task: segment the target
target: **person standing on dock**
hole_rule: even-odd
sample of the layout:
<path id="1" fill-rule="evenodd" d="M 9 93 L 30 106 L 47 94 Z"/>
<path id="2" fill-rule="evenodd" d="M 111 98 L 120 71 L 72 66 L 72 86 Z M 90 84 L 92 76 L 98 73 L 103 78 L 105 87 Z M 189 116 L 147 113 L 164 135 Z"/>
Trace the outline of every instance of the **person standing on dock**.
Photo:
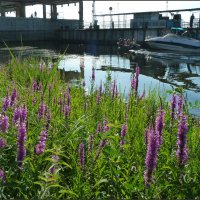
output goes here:
<path id="1" fill-rule="evenodd" d="M 194 14 L 192 14 L 190 18 L 190 28 L 194 27 L 193 26 Z"/>

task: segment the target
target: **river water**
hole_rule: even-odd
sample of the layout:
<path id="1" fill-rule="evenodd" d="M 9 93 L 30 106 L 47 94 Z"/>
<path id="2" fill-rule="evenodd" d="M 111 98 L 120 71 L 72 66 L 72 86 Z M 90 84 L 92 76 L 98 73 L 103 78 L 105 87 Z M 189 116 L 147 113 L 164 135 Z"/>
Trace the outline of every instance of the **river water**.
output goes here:
<path id="1" fill-rule="evenodd" d="M 42 57 L 55 57 L 60 53 L 66 51 L 63 55 L 59 63 L 59 67 L 62 72 L 62 76 L 66 82 L 75 83 L 75 84 L 80 83 L 84 79 L 86 83 L 86 86 L 89 90 L 93 66 L 95 70 L 95 85 L 97 88 L 102 80 L 103 84 L 106 80 L 107 73 L 108 69 L 113 80 L 116 80 L 119 90 L 127 96 L 130 90 L 130 83 L 131 77 L 135 70 L 136 65 L 139 65 L 140 69 L 139 86 L 139 92 L 142 93 L 144 89 L 148 92 L 149 88 L 159 88 L 162 95 L 166 94 L 166 90 L 171 90 L 176 87 L 182 87 L 188 104 L 192 102 L 193 106 L 197 101 L 200 105 L 200 55 L 183 55 L 176 52 L 165 52 L 163 51 L 155 52 L 151 50 L 146 50 L 142 49 L 131 53 L 119 54 L 116 46 L 97 46 L 93 44 L 85 46 L 83 45 L 72 45 L 53 43 L 30 43 L 22 46 L 26 49 L 26 51 L 22 50 L 15 44 L 10 45 L 12 50 L 16 53 L 19 52 L 23 55 L 38 55 Z M 5 62 L 8 58 L 5 49 L 0 49 L 0 62 Z M 190 108 L 190 113 L 197 116 L 200 116 L 200 108 Z"/>

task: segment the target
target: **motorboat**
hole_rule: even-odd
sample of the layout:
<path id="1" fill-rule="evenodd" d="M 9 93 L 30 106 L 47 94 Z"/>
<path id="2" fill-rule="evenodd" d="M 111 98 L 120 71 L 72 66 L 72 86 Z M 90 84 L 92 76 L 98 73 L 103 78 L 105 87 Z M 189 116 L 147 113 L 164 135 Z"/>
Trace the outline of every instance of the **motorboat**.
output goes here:
<path id="1" fill-rule="evenodd" d="M 156 37 L 150 38 L 145 39 L 146 44 L 155 49 L 162 49 L 174 51 L 178 52 L 195 53 L 199 53 L 200 55 L 200 40 L 194 39 L 189 37 L 183 36 L 178 35 L 173 33 L 169 33 L 164 36 L 160 37 Z"/>

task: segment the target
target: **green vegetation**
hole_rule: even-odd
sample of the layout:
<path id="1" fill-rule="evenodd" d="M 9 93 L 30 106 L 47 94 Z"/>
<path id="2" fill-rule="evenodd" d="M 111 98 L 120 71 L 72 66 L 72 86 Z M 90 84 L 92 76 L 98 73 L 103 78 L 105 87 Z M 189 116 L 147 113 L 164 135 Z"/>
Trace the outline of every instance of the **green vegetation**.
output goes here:
<path id="1" fill-rule="evenodd" d="M 172 114 L 171 102 L 167 102 L 163 96 L 162 100 L 156 90 L 150 90 L 145 97 L 139 97 L 137 93 L 137 72 L 132 82 L 133 86 L 127 101 L 123 95 L 118 92 L 115 84 L 108 74 L 106 83 L 103 84 L 103 89 L 94 87 L 93 79 L 91 82 L 91 88 L 87 95 L 83 86 L 70 86 L 60 79 L 60 74 L 57 68 L 59 64 L 50 65 L 34 58 L 28 58 L 21 60 L 13 57 L 11 61 L 0 69 L 0 105 L 2 109 L 0 119 L 0 199 L 154 199 L 200 199 L 200 127 L 198 119 L 188 116 L 185 102 L 181 111 L 175 108 Z M 152 128 L 155 143 L 160 108 L 164 113 L 164 129 L 162 129 L 162 140 L 154 155 L 150 151 L 151 140 L 149 135 Z M 149 172 L 148 176 L 152 176 L 146 185 L 144 179 L 144 175 L 146 168 L 145 160 L 148 149 L 150 161 L 158 156 L 155 162 L 156 168 Z M 187 135 L 187 141 L 182 140 L 179 144 L 185 160 L 177 153 L 177 131 Z M 185 129 L 180 131 L 181 122 L 185 122 Z M 183 114 L 187 119 L 180 118 Z M 177 96 L 182 97 L 179 92 Z M 8 125 L 6 120 L 8 116 Z"/>

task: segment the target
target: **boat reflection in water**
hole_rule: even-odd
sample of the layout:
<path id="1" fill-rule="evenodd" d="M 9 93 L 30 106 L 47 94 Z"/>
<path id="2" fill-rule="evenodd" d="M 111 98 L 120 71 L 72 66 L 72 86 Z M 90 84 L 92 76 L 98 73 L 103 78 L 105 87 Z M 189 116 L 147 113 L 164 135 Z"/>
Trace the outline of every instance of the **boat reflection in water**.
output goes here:
<path id="1" fill-rule="evenodd" d="M 142 54 L 142 52 L 141 51 L 138 55 L 136 54 L 132 54 L 131 57 L 132 62 L 138 63 L 141 68 L 141 73 L 147 76 L 150 76 L 164 83 L 167 83 L 176 86 L 181 86 L 185 89 L 191 90 L 196 92 L 200 92 L 200 79 L 199 81 L 200 73 L 200 56 L 189 55 L 175 54 L 165 52 L 161 53 L 153 52 L 147 52 L 147 51 Z"/>

